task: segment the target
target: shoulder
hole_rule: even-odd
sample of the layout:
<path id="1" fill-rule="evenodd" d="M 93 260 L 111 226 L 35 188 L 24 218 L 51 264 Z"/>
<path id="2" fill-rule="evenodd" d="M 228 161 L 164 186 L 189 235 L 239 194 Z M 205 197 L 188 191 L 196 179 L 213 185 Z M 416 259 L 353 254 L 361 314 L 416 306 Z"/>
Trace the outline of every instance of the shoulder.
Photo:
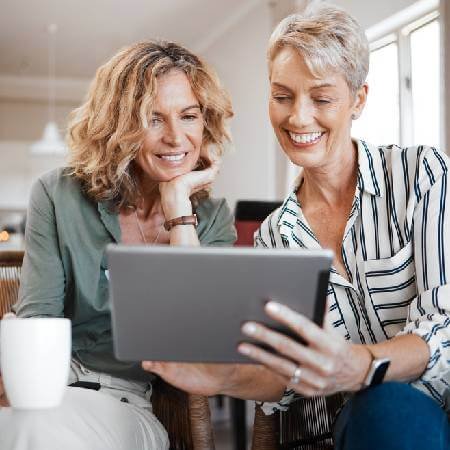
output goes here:
<path id="1" fill-rule="evenodd" d="M 387 160 L 392 171 L 392 177 L 394 178 L 402 174 L 402 179 L 409 183 L 415 193 L 418 201 L 422 197 L 423 193 L 427 192 L 437 181 L 447 176 L 449 164 L 449 158 L 445 153 L 433 147 L 425 145 L 421 145 L 406 147 L 400 147 L 393 145 L 379 147 L 380 154 Z"/>
<path id="2" fill-rule="evenodd" d="M 84 218 L 91 217 L 91 213 L 97 211 L 97 204 L 89 199 L 84 193 L 80 182 L 70 174 L 67 168 L 63 167 L 51 171 L 44 174 L 37 179 L 33 185 L 31 191 L 28 211 L 30 215 L 35 214 L 56 217 L 60 220 L 64 220 L 68 225 L 73 223 L 75 217 L 80 218 Z"/>
<path id="3" fill-rule="evenodd" d="M 40 176 L 34 184 L 32 188 L 32 195 L 44 195 L 50 199 L 54 203 L 69 206 L 69 204 L 74 202 L 78 204 L 80 203 L 89 202 L 88 198 L 84 195 L 82 187 L 79 181 L 75 177 L 71 175 L 67 167 L 61 167 L 50 171 Z"/>
<path id="4" fill-rule="evenodd" d="M 447 172 L 449 163 L 448 155 L 434 147 L 425 145 L 421 145 L 406 147 L 400 147 L 396 145 L 389 145 L 387 146 L 379 146 L 378 150 L 382 158 L 391 162 L 392 164 L 401 163 L 405 166 L 409 166 L 410 169 L 426 173 L 429 168 L 441 174 Z"/>
<path id="5" fill-rule="evenodd" d="M 406 196 L 412 195 L 411 199 L 419 203 L 425 192 L 429 191 L 436 182 L 446 176 L 448 170 L 449 162 L 447 155 L 433 147 L 425 145 L 421 145 L 406 147 L 400 147 L 396 145 L 389 145 L 375 146 L 359 140 L 359 167 L 363 184 L 371 193 L 378 194 L 386 191 L 403 196 L 406 191 Z"/>
<path id="6" fill-rule="evenodd" d="M 50 171 L 40 176 L 34 184 L 34 189 L 44 189 L 47 194 L 53 198 L 56 194 L 68 196 L 80 194 L 82 191 L 80 183 L 69 173 L 69 169 L 65 167 L 61 167 Z"/>
<path id="7" fill-rule="evenodd" d="M 202 245 L 232 245 L 236 239 L 236 233 L 234 225 L 234 217 L 225 199 L 221 199 L 207 198 L 200 201 L 196 208 L 196 212 L 198 219 L 198 234 Z"/>

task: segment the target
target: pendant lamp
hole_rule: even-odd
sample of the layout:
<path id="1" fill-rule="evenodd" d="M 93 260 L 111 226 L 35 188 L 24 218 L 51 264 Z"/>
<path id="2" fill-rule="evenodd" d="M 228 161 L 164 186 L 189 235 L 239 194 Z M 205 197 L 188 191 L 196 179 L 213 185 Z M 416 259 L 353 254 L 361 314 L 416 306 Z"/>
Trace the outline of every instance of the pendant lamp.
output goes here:
<path id="1" fill-rule="evenodd" d="M 45 126 L 41 140 L 34 142 L 31 146 L 31 153 L 37 155 L 64 155 L 66 152 L 65 144 L 61 137 L 55 121 L 55 37 L 57 30 L 57 24 L 50 24 L 47 29 L 48 35 L 48 121 Z"/>

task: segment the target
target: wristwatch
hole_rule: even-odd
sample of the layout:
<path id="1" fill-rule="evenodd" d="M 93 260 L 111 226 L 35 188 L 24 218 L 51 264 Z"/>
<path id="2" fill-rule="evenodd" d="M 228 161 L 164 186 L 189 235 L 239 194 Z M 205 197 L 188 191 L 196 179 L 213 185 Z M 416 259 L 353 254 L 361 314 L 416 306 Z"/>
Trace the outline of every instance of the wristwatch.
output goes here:
<path id="1" fill-rule="evenodd" d="M 193 225 L 196 229 L 198 225 L 198 219 L 196 214 L 191 214 L 193 215 L 186 216 L 182 216 L 174 218 L 165 222 L 164 224 L 164 228 L 168 231 L 170 231 L 174 226 L 181 225 Z"/>
<path id="2" fill-rule="evenodd" d="M 387 371 L 390 364 L 390 359 L 388 358 L 377 359 L 370 349 L 367 346 L 366 348 L 371 355 L 372 359 L 368 372 L 363 383 L 363 387 L 369 387 L 377 385 L 383 382 L 385 376 Z"/>

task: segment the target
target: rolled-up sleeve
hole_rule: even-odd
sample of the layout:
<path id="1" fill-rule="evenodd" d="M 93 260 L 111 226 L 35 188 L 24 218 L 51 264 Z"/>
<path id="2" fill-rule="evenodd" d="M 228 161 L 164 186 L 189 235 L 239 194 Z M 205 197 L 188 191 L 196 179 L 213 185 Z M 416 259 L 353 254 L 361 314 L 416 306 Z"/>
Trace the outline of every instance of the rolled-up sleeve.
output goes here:
<path id="1" fill-rule="evenodd" d="M 23 317 L 48 316 L 59 317 L 63 316 L 64 306 L 65 278 L 63 266 L 60 256 L 54 208 L 53 203 L 43 182 L 39 179 L 33 186 L 28 207 L 25 237 L 25 254 L 22 269 L 18 301 L 13 308 L 17 315 Z"/>
<path id="2" fill-rule="evenodd" d="M 419 381 L 428 382 L 438 378 L 442 378 L 450 369 L 450 226 L 450 194 L 448 190 L 448 178 L 447 161 L 441 154 L 431 151 L 422 160 L 423 172 L 423 177 L 416 185 L 416 193 L 418 200 L 414 213 L 414 253 L 417 289 L 417 297 L 413 299 L 409 307 L 408 323 L 400 334 L 412 333 L 421 337 L 429 346 L 430 358 L 426 369 Z"/>

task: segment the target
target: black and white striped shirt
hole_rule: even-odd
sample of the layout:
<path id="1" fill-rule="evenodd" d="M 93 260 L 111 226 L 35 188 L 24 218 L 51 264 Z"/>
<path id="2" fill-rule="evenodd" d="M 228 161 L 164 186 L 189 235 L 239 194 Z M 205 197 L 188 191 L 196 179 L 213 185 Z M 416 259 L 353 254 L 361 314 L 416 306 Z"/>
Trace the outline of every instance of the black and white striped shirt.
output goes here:
<path id="1" fill-rule="evenodd" d="M 342 247 L 342 256 L 348 281 L 332 268 L 328 292 L 331 318 L 336 329 L 347 339 L 357 343 L 373 344 L 402 334 L 413 333 L 419 335 L 428 343 L 431 357 L 423 376 L 411 384 L 432 397 L 443 407 L 447 407 L 446 392 L 450 382 L 450 193 L 448 186 L 448 171 L 449 161 L 446 155 L 433 148 L 423 146 L 404 148 L 393 146 L 376 147 L 358 140 L 358 174 L 356 191 L 350 215 L 346 225 Z M 255 235 L 255 245 L 259 247 L 273 247 L 319 249 L 320 245 L 304 216 L 296 195 L 297 187 L 285 200 L 283 204 L 266 219 Z M 268 413 L 274 409 L 284 409 L 294 397 L 293 391 L 288 391 L 279 403 L 265 403 L 264 410 Z M 297 185 L 301 183 L 301 173 Z"/>

